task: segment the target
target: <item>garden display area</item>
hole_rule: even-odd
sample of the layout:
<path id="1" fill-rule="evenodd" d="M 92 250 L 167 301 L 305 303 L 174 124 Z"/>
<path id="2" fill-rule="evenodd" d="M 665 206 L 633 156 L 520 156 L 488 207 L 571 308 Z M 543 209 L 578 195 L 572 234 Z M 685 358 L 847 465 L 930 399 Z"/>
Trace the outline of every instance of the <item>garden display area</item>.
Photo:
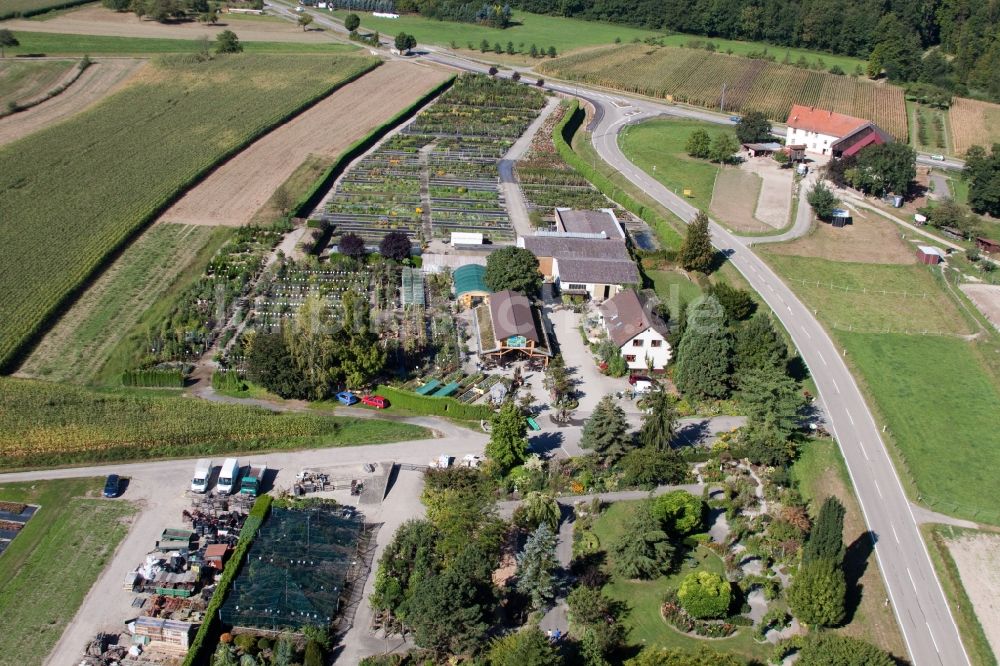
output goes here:
<path id="1" fill-rule="evenodd" d="M 545 104 L 544 93 L 514 82 L 480 75 L 465 75 L 458 79 L 454 86 L 399 133 L 353 165 L 337 183 L 324 211 L 317 218 L 332 224 L 337 237 L 350 232 L 375 245 L 389 231 L 403 231 L 418 245 L 436 238 L 448 239 L 451 232 L 481 232 L 491 241 L 512 241 L 515 236 L 499 193 L 498 161 L 525 130 Z"/>
<path id="2" fill-rule="evenodd" d="M 292 508 L 273 507 L 249 550 L 245 564 L 234 581 L 230 593 L 219 613 L 224 624 L 240 628 L 275 631 L 288 630 L 299 631 L 308 626 L 329 627 L 342 607 L 344 593 L 364 570 L 359 564 L 359 543 L 365 530 L 360 516 L 350 507 L 337 507 L 322 502 L 311 506 Z"/>

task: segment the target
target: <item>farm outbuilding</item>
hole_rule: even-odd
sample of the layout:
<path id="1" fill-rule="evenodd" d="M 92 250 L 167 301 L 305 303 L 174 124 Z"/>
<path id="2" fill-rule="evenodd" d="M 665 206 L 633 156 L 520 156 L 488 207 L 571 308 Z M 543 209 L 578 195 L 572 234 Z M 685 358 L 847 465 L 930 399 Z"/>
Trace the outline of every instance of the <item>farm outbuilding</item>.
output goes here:
<path id="1" fill-rule="evenodd" d="M 931 246 L 918 246 L 917 253 L 918 260 L 923 264 L 934 265 L 941 263 L 945 257 L 945 253 L 938 248 Z"/>
<path id="2" fill-rule="evenodd" d="M 976 237 L 976 247 L 982 252 L 990 254 L 1000 254 L 1000 242 L 983 237 Z"/>
<path id="3" fill-rule="evenodd" d="M 767 156 L 771 155 L 782 150 L 782 144 L 775 142 L 767 142 L 765 143 L 746 143 L 742 144 L 743 149 L 746 150 L 751 158 Z"/>
<path id="4" fill-rule="evenodd" d="M 477 264 L 469 264 L 455 269 L 452 274 L 455 294 L 456 299 L 464 309 L 488 301 L 491 292 L 484 282 L 485 267 Z"/>
<path id="5" fill-rule="evenodd" d="M 820 109 L 813 106 L 793 105 L 786 122 L 787 126 L 786 145 L 804 145 L 806 151 L 817 154 L 848 157 L 870 145 L 890 143 L 893 139 L 890 135 L 870 121 L 825 109 Z"/>
<path id="6" fill-rule="evenodd" d="M 834 209 L 831 218 L 831 223 L 833 227 L 840 228 L 844 227 L 852 223 L 852 218 L 850 212 L 844 209 Z"/>
<path id="7" fill-rule="evenodd" d="M 491 295 L 489 305 L 480 306 L 477 311 L 480 353 L 485 358 L 490 358 L 501 363 L 510 355 L 523 358 L 541 358 L 546 364 L 551 354 L 548 333 L 538 311 L 523 294 L 510 290 L 505 290 Z"/>

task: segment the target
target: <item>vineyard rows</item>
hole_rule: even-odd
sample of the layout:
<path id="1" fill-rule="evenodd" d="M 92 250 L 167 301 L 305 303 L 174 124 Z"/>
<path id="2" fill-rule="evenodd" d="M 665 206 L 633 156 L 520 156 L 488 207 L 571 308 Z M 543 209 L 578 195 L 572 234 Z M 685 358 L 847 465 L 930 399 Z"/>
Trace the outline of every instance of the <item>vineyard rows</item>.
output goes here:
<path id="1" fill-rule="evenodd" d="M 772 62 L 684 48 L 629 45 L 593 50 L 556 59 L 540 66 L 543 71 L 567 80 L 579 81 L 659 98 L 737 113 L 754 110 L 762 112 L 775 121 L 785 122 L 792 105 L 796 103 L 830 109 L 842 113 L 870 119 L 902 141 L 908 138 L 906 107 L 902 89 L 852 77 L 811 71 Z"/>
<path id="2" fill-rule="evenodd" d="M 183 57 L 157 61 L 133 84 L 84 113 L 0 150 L 0 279 L 0 367 L 8 365 L 29 337 L 38 333 L 72 293 L 91 277 L 103 262 L 187 186 L 195 181 L 216 163 L 341 82 L 373 66 L 373 59 L 351 56 L 313 57 L 240 55 L 199 62 Z"/>

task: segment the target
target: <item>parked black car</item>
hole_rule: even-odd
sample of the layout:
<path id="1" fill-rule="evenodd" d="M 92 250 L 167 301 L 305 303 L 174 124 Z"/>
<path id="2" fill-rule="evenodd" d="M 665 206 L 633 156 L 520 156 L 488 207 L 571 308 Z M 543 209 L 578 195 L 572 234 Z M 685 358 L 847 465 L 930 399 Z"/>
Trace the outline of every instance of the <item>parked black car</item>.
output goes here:
<path id="1" fill-rule="evenodd" d="M 102 493 L 105 498 L 114 498 L 118 496 L 120 489 L 120 477 L 116 474 L 112 474 L 107 477 L 105 485 Z"/>

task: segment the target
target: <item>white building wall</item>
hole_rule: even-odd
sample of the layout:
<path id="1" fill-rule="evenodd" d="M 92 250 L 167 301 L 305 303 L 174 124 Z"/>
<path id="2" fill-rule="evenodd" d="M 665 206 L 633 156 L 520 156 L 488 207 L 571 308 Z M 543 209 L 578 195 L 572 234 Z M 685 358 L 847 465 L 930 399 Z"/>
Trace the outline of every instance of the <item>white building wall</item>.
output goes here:
<path id="1" fill-rule="evenodd" d="M 630 370 L 645 370 L 649 368 L 648 360 L 653 359 L 653 370 L 661 370 L 665 368 L 672 357 L 672 350 L 666 339 L 651 327 L 621 347 L 621 352 L 625 357 Z M 654 347 L 651 343 L 659 340 L 660 347 Z M 635 361 L 629 361 L 626 357 L 635 355 Z M 640 341 L 642 346 L 636 346 L 635 341 Z"/>
<path id="2" fill-rule="evenodd" d="M 786 135 L 786 145 L 805 145 L 807 152 L 824 155 L 830 155 L 830 147 L 840 138 L 832 136 L 809 131 L 789 126 Z"/>

